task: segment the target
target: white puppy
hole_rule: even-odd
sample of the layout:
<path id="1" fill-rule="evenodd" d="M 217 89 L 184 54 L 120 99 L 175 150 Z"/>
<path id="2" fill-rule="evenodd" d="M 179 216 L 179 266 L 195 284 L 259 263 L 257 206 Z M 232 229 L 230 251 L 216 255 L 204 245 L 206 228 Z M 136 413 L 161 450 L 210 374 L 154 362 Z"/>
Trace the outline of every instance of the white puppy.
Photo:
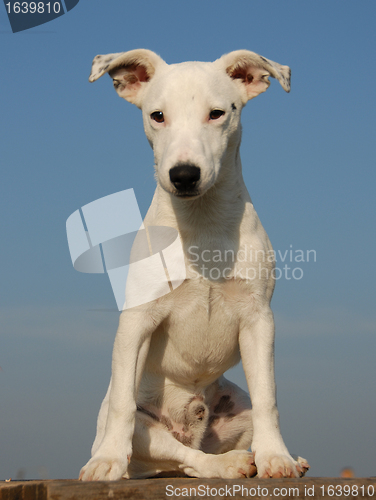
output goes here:
<path id="1" fill-rule="evenodd" d="M 81 480 L 116 480 L 120 478 L 147 477 L 163 472 L 178 471 L 192 476 L 230 478 L 249 477 L 258 473 L 258 477 L 299 477 L 310 467 L 304 459 L 291 457 L 280 434 L 274 374 L 274 323 L 270 303 L 275 283 L 270 242 L 259 220 L 243 180 L 239 149 L 241 138 L 240 114 L 247 101 L 269 88 L 269 76 L 276 78 L 288 93 L 290 89 L 290 69 L 246 50 L 232 52 L 211 63 L 191 62 L 169 65 L 153 52 L 141 49 L 128 52 L 98 56 L 94 59 L 90 82 L 109 72 L 120 96 L 142 109 L 145 132 L 154 152 L 157 186 L 153 200 L 144 222 L 145 227 L 168 226 L 178 230 L 185 256 L 186 278 L 181 285 L 163 297 L 122 312 L 113 351 L 112 381 L 99 413 L 97 431 L 91 459 L 80 472 Z M 223 377 L 224 372 L 239 362 L 241 356 L 251 398 L 246 393 Z"/>

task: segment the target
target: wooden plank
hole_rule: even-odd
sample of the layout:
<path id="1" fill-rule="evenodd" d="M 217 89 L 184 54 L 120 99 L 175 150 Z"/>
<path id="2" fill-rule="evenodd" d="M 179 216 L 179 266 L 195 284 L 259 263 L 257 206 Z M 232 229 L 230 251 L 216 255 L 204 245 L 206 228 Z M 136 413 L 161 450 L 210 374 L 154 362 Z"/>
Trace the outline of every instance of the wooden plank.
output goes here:
<path id="1" fill-rule="evenodd" d="M 47 500 L 47 490 L 46 481 L 12 481 L 8 482 L 0 481 L 0 500 Z"/>
<path id="2" fill-rule="evenodd" d="M 350 479 L 332 478 L 272 479 L 244 479 L 234 480 L 212 479 L 178 478 L 157 478 L 142 480 L 133 480 L 109 482 L 81 482 L 76 480 L 22 481 L 0 482 L 0 500 L 118 500 L 123 499 L 144 500 L 191 499 L 206 499 L 217 500 L 225 498 L 233 498 L 238 500 L 246 498 L 251 498 L 255 500 L 272 500 L 297 499 L 329 500 L 335 498 L 360 499 L 369 499 L 376 500 L 376 477 Z"/>

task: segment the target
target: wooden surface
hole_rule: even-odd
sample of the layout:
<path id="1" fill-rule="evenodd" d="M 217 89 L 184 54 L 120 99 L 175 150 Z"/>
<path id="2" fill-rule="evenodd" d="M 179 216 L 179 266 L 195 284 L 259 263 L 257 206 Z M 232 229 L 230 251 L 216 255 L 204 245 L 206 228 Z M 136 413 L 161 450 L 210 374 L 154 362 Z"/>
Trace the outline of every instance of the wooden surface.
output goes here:
<path id="1" fill-rule="evenodd" d="M 342 498 L 355 499 L 376 499 L 376 477 L 370 478 L 342 479 L 338 478 L 267 479 L 243 479 L 235 480 L 180 478 L 160 478 L 141 480 L 127 480 L 112 482 L 96 482 L 84 483 L 74 480 L 24 481 L 0 481 L 0 500 L 73 500 L 132 499 L 136 500 L 147 499 L 158 500 L 171 498 L 212 499 L 232 498 L 237 499 L 251 498 L 256 500 L 273 498 L 278 499 L 290 498 L 325 499 Z"/>

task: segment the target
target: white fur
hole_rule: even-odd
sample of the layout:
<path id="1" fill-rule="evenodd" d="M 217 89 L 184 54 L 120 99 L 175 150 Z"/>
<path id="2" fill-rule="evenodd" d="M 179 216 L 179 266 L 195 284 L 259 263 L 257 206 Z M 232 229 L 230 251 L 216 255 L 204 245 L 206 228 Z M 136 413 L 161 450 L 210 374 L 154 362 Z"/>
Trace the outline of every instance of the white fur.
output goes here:
<path id="1" fill-rule="evenodd" d="M 157 187 L 143 226 L 169 226 L 178 230 L 185 254 L 187 278 L 182 285 L 164 297 L 144 305 L 125 310 L 121 315 L 113 352 L 112 379 L 98 417 L 97 435 L 92 450 L 92 458 L 81 471 L 80 478 L 84 480 L 114 480 L 124 477 L 145 477 L 165 471 L 182 471 L 191 476 L 234 478 L 254 475 L 257 471 L 260 477 L 297 477 L 307 471 L 308 465 L 303 459 L 293 460 L 280 435 L 275 393 L 274 362 L 274 323 L 270 303 L 274 287 L 272 272 L 275 263 L 263 256 L 270 255 L 271 244 L 260 222 L 243 181 L 239 151 L 241 136 L 240 113 L 246 102 L 268 88 L 268 76 L 276 77 L 287 92 L 290 88 L 290 69 L 248 51 L 231 52 L 212 63 L 192 62 L 168 65 L 153 52 L 141 49 L 123 53 L 98 56 L 94 59 L 90 82 L 109 72 L 119 95 L 142 109 L 145 132 L 154 152 Z M 191 193 L 181 192 L 170 177 L 172 168 L 186 164 L 200 168 L 200 178 Z M 252 402 L 252 410 L 248 395 L 223 377 L 223 373 L 239 361 L 241 355 Z M 252 256 L 239 259 L 239 251 L 252 249 Z M 153 117 L 155 112 L 163 112 L 164 122 L 158 123 Z M 236 257 L 234 262 L 221 259 L 227 252 Z M 212 110 L 221 110 L 225 114 L 211 118 Z M 216 268 L 215 277 L 209 274 Z"/>

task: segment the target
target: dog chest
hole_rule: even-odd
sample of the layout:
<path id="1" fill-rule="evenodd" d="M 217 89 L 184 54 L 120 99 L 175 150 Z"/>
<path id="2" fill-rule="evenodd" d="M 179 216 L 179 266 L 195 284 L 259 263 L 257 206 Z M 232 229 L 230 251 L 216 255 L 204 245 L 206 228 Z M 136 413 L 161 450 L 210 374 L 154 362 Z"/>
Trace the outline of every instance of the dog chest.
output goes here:
<path id="1" fill-rule="evenodd" d="M 188 280 L 172 293 L 167 296 L 165 300 L 171 301 L 171 309 L 168 317 L 152 336 L 147 365 L 149 370 L 165 374 L 173 379 L 177 376 L 190 379 L 210 374 L 218 376 L 239 361 L 238 335 L 241 314 L 247 309 L 252 312 L 254 302 L 252 297 L 242 283 L 234 280 L 229 280 L 223 283 L 215 283 L 203 280 Z"/>

